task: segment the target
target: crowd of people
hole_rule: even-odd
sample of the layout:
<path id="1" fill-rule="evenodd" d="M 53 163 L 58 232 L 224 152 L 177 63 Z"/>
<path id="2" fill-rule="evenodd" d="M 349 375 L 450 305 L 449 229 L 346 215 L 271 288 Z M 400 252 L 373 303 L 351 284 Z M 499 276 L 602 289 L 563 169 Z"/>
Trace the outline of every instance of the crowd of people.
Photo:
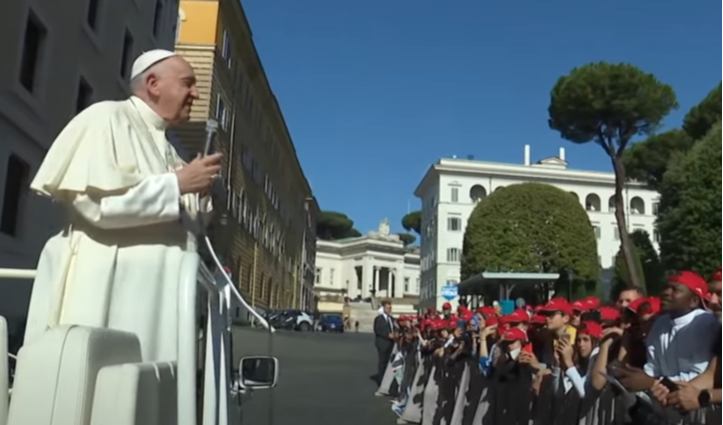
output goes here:
<path id="1" fill-rule="evenodd" d="M 377 397 L 389 396 L 398 423 L 418 423 L 424 425 L 573 424 L 577 425 L 640 424 L 721 424 L 721 359 L 721 268 L 708 281 L 696 273 L 685 271 L 670 277 L 661 297 L 647 296 L 638 288 L 623 289 L 615 303 L 603 306 L 597 297 L 572 300 L 556 296 L 540 306 L 527 306 L 502 315 L 499 305 L 470 308 L 462 302 L 455 308 L 449 303 L 444 304 L 441 312 L 431 309 L 417 316 L 392 317 L 392 304 L 384 302 L 374 323 L 375 343 L 379 357 Z"/>

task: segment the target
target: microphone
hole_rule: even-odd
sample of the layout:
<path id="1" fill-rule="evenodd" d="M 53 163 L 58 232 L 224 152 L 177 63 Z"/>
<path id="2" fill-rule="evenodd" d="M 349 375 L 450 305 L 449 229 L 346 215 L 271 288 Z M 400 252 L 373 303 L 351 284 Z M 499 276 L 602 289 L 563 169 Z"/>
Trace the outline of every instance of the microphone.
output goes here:
<path id="1" fill-rule="evenodd" d="M 206 129 L 205 127 L 206 135 L 206 139 L 203 154 L 205 156 L 209 155 L 213 142 L 216 133 L 218 129 L 218 122 L 212 119 L 208 119 L 206 123 Z"/>

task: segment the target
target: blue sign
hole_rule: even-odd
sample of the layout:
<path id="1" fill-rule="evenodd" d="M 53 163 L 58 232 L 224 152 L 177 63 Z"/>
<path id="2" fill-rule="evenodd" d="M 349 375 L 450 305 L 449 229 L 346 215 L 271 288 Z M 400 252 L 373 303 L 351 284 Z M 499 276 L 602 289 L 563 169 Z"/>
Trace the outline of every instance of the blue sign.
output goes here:
<path id="1" fill-rule="evenodd" d="M 441 295 L 445 300 L 450 301 L 454 300 L 458 295 L 458 287 L 455 285 L 446 285 L 441 288 Z"/>

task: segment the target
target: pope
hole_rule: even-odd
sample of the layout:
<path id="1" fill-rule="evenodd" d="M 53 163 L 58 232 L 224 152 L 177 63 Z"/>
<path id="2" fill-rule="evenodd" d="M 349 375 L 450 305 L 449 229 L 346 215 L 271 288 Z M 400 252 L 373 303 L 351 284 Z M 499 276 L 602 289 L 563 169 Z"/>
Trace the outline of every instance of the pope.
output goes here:
<path id="1" fill-rule="evenodd" d="M 195 223 L 212 210 L 206 194 L 220 169 L 221 155 L 212 155 L 184 163 L 167 139 L 166 132 L 169 127 L 188 121 L 192 104 L 198 97 L 194 70 L 184 59 L 170 51 L 154 50 L 143 54 L 133 63 L 130 81 L 132 96 L 125 101 L 103 101 L 88 107 L 69 122 L 51 146 L 31 185 L 33 192 L 50 197 L 67 211 L 68 223 L 63 231 L 49 239 L 41 253 L 29 307 L 25 343 L 30 343 L 50 327 L 65 324 L 112 328 L 133 333 L 139 337 L 143 361 L 175 361 L 177 357 L 177 315 L 181 262 L 185 252 L 197 250 L 195 236 L 184 223 Z M 196 203 L 197 195 L 201 195 L 202 202 Z"/>

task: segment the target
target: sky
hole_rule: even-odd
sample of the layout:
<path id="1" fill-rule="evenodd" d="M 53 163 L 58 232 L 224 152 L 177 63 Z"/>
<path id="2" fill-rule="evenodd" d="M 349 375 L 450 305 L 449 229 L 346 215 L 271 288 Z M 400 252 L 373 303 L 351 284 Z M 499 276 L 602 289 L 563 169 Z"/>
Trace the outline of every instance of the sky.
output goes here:
<path id="1" fill-rule="evenodd" d="M 571 168 L 610 171 L 610 164 L 598 146 L 568 143 L 547 126 L 549 94 L 557 79 L 577 66 L 599 61 L 631 63 L 674 87 L 681 107 L 666 119 L 666 128 L 679 126 L 686 111 L 702 99 L 721 79 L 721 44 L 719 40 L 721 5 L 710 0 L 502 1 L 480 0 L 242 0 L 266 74 L 278 99 L 303 168 L 322 209 L 347 213 L 361 233 L 376 229 L 381 219 L 389 218 L 393 231 L 401 231 L 401 217 L 421 204 L 412 194 L 431 164 L 444 157 L 473 155 L 480 160 L 522 164 L 524 144 L 531 144 L 532 161 L 556 155 L 563 146 Z"/>

